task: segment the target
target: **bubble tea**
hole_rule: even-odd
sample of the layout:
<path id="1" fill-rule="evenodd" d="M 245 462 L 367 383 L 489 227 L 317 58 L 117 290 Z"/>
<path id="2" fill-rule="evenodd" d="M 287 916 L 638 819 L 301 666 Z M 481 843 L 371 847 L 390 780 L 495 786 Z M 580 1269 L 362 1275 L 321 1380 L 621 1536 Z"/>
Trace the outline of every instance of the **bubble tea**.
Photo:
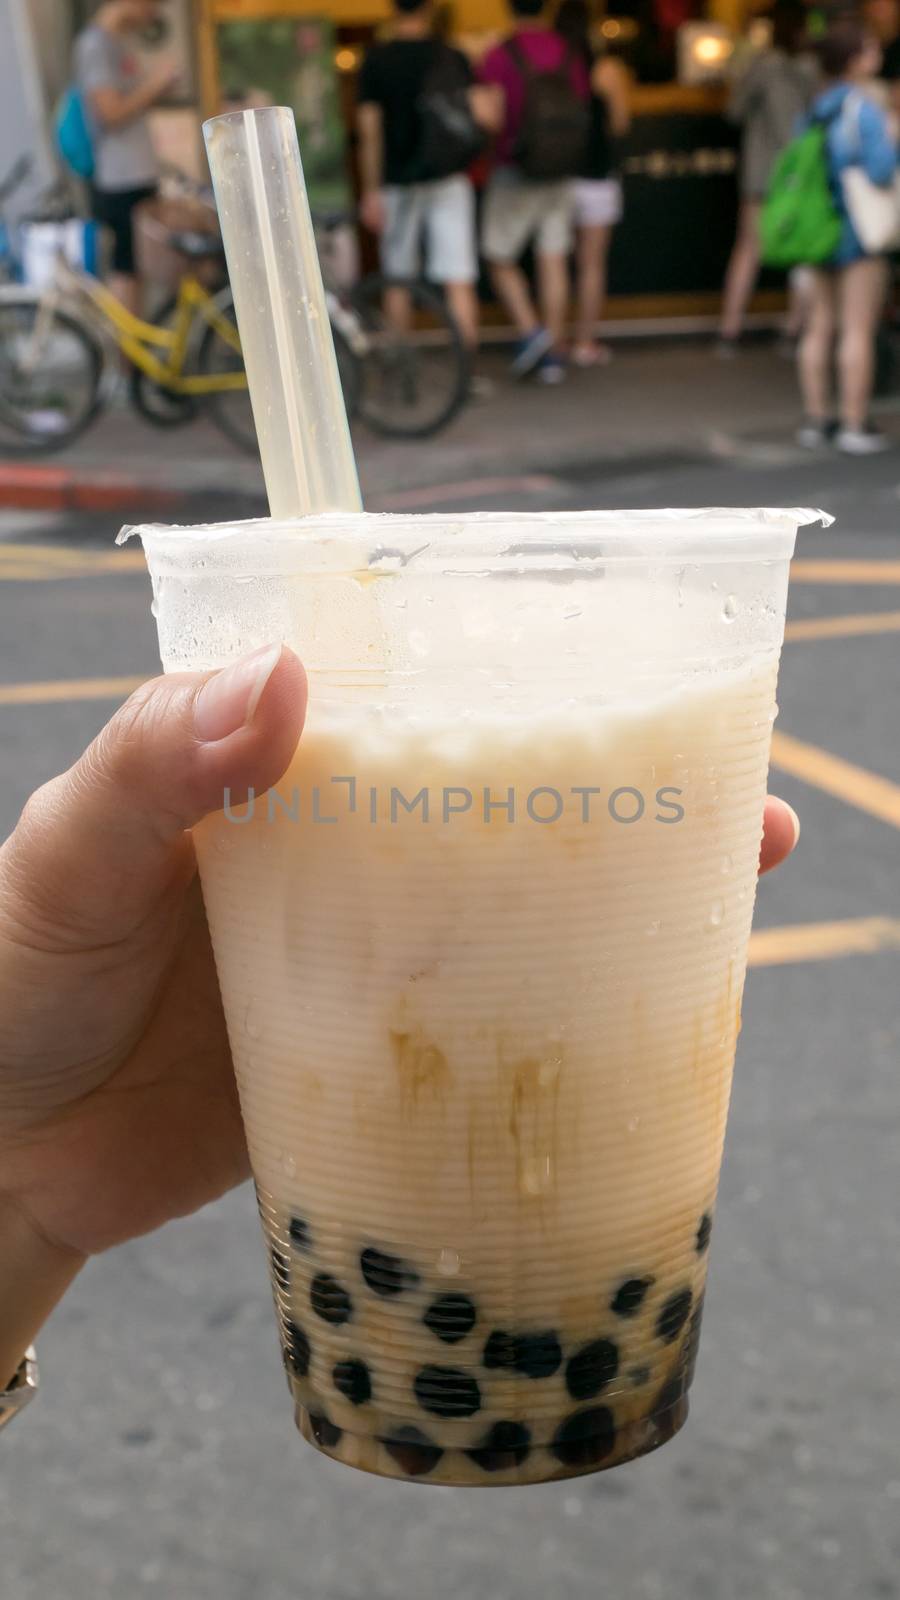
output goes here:
<path id="1" fill-rule="evenodd" d="M 695 1361 L 752 913 L 789 560 L 801 511 L 431 518 L 344 516 L 194 530 L 141 529 L 150 562 L 165 668 L 213 667 L 279 637 L 303 657 L 311 680 L 308 722 L 291 768 L 272 792 L 214 815 L 195 831 L 198 855 L 269 1256 L 287 1378 L 300 1431 L 335 1460 L 400 1479 L 449 1484 L 527 1483 L 607 1468 L 655 1449 L 682 1426 Z"/>

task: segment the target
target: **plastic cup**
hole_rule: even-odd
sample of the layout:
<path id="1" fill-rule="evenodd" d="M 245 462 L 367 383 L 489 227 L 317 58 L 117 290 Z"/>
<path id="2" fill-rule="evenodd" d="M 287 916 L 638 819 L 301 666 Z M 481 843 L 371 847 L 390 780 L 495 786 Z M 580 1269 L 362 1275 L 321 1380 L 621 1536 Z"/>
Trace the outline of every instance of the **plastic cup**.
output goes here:
<path id="1" fill-rule="evenodd" d="M 392 1477 L 444 1484 L 526 1483 L 606 1468 L 656 1449 L 683 1425 L 696 1353 L 752 914 L 789 565 L 797 526 L 813 512 L 719 512 L 421 517 L 351 515 L 209 528 L 140 530 L 149 561 L 165 669 L 212 668 L 275 638 L 296 648 L 310 672 L 309 720 L 292 766 L 273 792 L 209 818 L 196 832 L 197 850 L 272 1273 L 285 1364 L 300 1431 L 334 1459 Z"/>

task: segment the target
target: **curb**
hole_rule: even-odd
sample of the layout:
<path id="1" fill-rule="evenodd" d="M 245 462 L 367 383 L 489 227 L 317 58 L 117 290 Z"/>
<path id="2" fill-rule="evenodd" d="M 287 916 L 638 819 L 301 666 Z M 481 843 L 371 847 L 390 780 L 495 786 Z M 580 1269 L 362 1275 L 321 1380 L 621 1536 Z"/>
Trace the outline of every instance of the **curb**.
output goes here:
<path id="1" fill-rule="evenodd" d="M 188 496 L 188 491 L 168 488 L 123 474 L 100 471 L 87 472 L 45 464 L 0 462 L 0 508 L 40 510 L 122 511 L 138 504 L 143 507 L 169 507 Z"/>

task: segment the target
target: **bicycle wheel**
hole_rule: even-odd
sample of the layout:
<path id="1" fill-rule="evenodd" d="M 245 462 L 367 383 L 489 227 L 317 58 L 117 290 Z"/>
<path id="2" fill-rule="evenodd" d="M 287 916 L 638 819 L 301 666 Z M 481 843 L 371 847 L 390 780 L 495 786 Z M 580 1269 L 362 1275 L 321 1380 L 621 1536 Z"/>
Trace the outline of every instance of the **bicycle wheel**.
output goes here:
<path id="1" fill-rule="evenodd" d="M 354 347 L 361 366 L 358 415 L 373 431 L 384 436 L 423 438 L 438 432 L 450 422 L 465 401 L 470 381 L 470 361 L 457 325 L 441 294 L 423 282 L 407 282 L 374 276 L 363 281 L 352 294 L 351 305 L 361 324 Z"/>
<path id="2" fill-rule="evenodd" d="M 73 442 L 91 422 L 99 409 L 104 352 L 92 330 L 65 311 L 44 306 L 38 296 L 17 295 L 0 299 L 0 452 L 13 455 L 40 454 L 56 451 Z"/>
<path id="3" fill-rule="evenodd" d="M 154 426 L 163 429 L 178 427 L 191 421 L 197 416 L 198 408 L 195 397 L 172 390 L 150 378 L 140 367 L 133 365 L 129 375 L 129 390 L 133 405 L 143 418 Z M 171 323 L 178 305 L 178 296 L 172 296 L 165 302 L 151 320 L 160 327 L 168 327 Z"/>
<path id="4" fill-rule="evenodd" d="M 245 389 L 213 392 L 205 400 L 211 418 L 227 437 L 243 449 L 255 455 L 258 448 L 249 392 Z M 241 358 L 231 345 L 218 334 L 212 325 L 207 325 L 198 352 L 198 370 L 206 376 L 239 371 L 244 367 Z M 338 368 L 348 416 L 352 418 L 356 405 L 358 389 L 358 361 L 340 330 L 332 326 Z M 230 290 L 224 290 L 216 301 L 218 311 L 234 325 L 236 321 Z"/>

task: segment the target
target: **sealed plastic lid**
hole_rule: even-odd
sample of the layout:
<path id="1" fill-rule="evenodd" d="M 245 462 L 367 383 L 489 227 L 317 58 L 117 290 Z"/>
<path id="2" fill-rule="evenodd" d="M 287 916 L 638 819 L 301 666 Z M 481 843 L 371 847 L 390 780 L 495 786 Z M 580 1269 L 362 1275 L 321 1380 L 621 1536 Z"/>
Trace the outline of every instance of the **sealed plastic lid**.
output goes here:
<path id="1" fill-rule="evenodd" d="M 136 533 L 143 539 L 155 576 L 182 573 L 207 559 L 218 571 L 257 577 L 279 573 L 379 571 L 397 567 L 425 571 L 528 570 L 635 561 L 686 563 L 786 560 L 791 557 L 798 527 L 818 522 L 827 527 L 834 520 L 825 512 L 808 508 L 692 508 L 641 511 L 517 512 L 410 515 L 337 512 L 286 521 L 263 519 L 188 527 L 148 525 L 123 529 L 120 542 Z"/>

